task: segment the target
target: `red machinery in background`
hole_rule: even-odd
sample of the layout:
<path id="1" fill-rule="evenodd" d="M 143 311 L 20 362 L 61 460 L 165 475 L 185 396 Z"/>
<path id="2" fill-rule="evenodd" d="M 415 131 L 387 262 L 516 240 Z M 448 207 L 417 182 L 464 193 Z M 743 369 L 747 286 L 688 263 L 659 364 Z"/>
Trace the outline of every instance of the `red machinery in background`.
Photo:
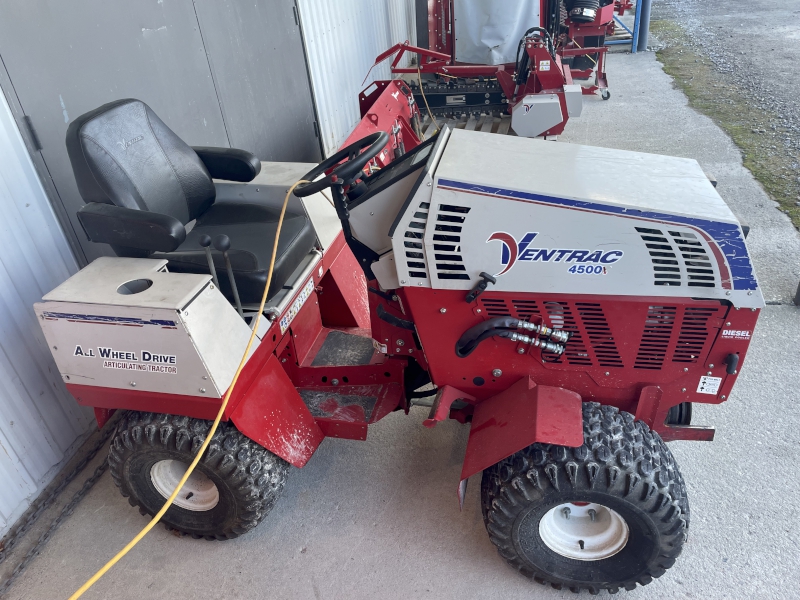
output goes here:
<path id="1" fill-rule="evenodd" d="M 547 28 L 557 40 L 557 52 L 570 67 L 571 73 L 575 79 L 588 80 L 594 72 L 595 80 L 593 85 L 583 87 L 583 93 L 589 95 L 599 92 L 603 100 L 608 100 L 610 96 L 605 69 L 605 58 L 608 48 L 605 44 L 606 36 L 614 35 L 614 12 L 621 14 L 630 6 L 629 0 L 619 0 L 619 5 L 613 0 L 594 0 L 595 8 L 587 8 L 583 5 L 592 3 L 585 0 L 549 0 L 545 2 L 551 7 L 547 14 L 548 24 Z"/>
<path id="2" fill-rule="evenodd" d="M 342 145 L 343 148 L 376 132 L 383 131 L 389 135 L 388 141 L 381 152 L 370 161 L 365 169 L 372 171 L 378 168 L 383 168 L 420 144 L 422 140 L 420 111 L 413 94 L 406 82 L 399 80 L 375 81 L 359 94 L 359 106 L 362 119 Z"/>
<path id="3" fill-rule="evenodd" d="M 518 46 L 515 63 L 495 65 L 455 64 L 451 55 L 428 49 L 412 46 L 407 42 L 395 45 L 377 57 L 375 65 L 393 56 L 391 71 L 395 74 L 418 74 L 418 81 L 409 83 L 416 105 L 421 101 L 432 116 L 460 116 L 464 114 L 482 114 L 507 113 L 512 115 L 512 126 L 517 134 L 525 137 L 556 136 L 562 133 L 569 117 L 581 115 L 581 88 L 573 83 L 571 73 L 562 63 L 561 57 L 556 54 L 552 38 L 545 29 L 537 26 L 526 31 Z M 399 66 L 406 51 L 417 53 L 417 68 Z M 422 73 L 437 76 L 437 81 L 422 81 Z"/>
<path id="4" fill-rule="evenodd" d="M 607 50 L 604 44 L 606 36 L 614 33 L 614 13 L 623 14 L 625 10 L 631 8 L 631 0 L 541 0 L 538 23 L 534 24 L 545 30 L 551 38 L 555 52 L 569 68 L 573 79 L 588 79 L 595 73 L 595 84 L 583 88 L 583 94 L 590 95 L 598 92 L 605 101 L 611 96 L 608 90 L 604 61 Z M 447 56 L 451 68 L 458 66 L 464 77 L 490 75 L 493 71 L 483 71 L 481 67 L 492 67 L 488 65 L 469 65 L 457 62 L 455 41 L 456 37 L 455 16 L 453 0 L 430 0 L 428 4 L 428 49 Z M 498 103 L 491 96 L 492 104 Z M 470 72 L 467 67 L 476 69 Z M 427 86 L 424 91 L 429 94 Z"/>

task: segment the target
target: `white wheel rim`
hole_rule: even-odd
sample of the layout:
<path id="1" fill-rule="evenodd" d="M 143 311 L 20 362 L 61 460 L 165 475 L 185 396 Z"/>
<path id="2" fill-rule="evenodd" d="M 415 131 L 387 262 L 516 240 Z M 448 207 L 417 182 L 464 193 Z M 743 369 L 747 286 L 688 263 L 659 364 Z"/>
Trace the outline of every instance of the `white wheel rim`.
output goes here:
<path id="1" fill-rule="evenodd" d="M 191 474 L 174 501 L 174 505 L 192 511 L 200 512 L 213 509 L 219 503 L 219 491 L 213 481 L 200 471 L 195 470 Z M 188 468 L 187 464 L 177 460 L 167 459 L 155 463 L 152 467 L 150 472 L 151 480 L 156 490 L 166 499 L 170 497 Z"/>
<path id="2" fill-rule="evenodd" d="M 629 529 L 624 519 L 615 511 L 602 505 L 594 503 L 567 503 L 552 508 L 541 519 L 539 525 L 539 534 L 546 546 L 556 553 L 571 559 L 585 561 L 594 561 L 606 559 L 616 554 L 624 548 L 629 538 Z"/>

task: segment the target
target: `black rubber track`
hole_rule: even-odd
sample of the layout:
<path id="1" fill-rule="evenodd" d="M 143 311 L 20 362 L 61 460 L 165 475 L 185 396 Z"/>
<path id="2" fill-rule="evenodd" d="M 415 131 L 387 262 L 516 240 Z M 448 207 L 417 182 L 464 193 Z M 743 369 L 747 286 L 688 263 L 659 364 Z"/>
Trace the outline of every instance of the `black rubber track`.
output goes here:
<path id="1" fill-rule="evenodd" d="M 583 403 L 584 445 L 574 448 L 536 443 L 484 471 L 481 489 L 483 517 L 491 540 L 508 563 L 524 575 L 542 584 L 595 594 L 604 589 L 615 594 L 620 588 L 631 590 L 651 582 L 673 565 L 686 539 L 689 515 L 685 485 L 672 454 L 658 434 L 628 413 L 596 403 Z M 537 525 L 533 534 L 530 525 L 523 529 L 526 518 L 535 523 L 551 508 L 572 501 L 596 502 L 614 509 L 624 517 L 630 528 L 630 540 L 617 555 L 595 562 L 576 561 L 556 554 L 540 541 Z"/>
<path id="2" fill-rule="evenodd" d="M 202 512 L 192 511 L 172 505 L 162 519 L 168 529 L 210 540 L 235 538 L 255 527 L 269 513 L 283 489 L 289 468 L 288 463 L 241 434 L 230 422 L 222 422 L 196 468 L 214 481 L 220 493 L 219 503 L 211 510 Z M 155 515 L 166 499 L 153 487 L 149 470 L 156 461 L 171 458 L 190 463 L 211 428 L 212 422 L 180 416 L 130 411 L 119 423 L 109 451 L 109 464 L 112 477 L 123 495 L 144 514 Z"/>

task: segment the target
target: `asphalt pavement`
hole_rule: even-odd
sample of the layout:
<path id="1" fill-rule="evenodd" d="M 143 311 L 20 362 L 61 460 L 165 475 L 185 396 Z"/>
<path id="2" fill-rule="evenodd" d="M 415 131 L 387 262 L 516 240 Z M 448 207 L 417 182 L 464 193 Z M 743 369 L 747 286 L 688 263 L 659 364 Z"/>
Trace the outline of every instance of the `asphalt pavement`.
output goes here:
<path id="1" fill-rule="evenodd" d="M 550 599 L 575 597 L 571 592 L 553 590 L 529 581 L 507 566 L 487 538 L 479 509 L 479 476 L 471 479 L 463 511 L 459 512 L 456 490 L 468 429 L 452 421 L 428 430 L 420 425 L 428 410 L 415 407 L 409 416 L 393 414 L 371 428 L 367 442 L 326 439 L 305 469 L 292 471 L 283 497 L 269 517 L 255 531 L 230 542 L 198 541 L 157 528 L 85 595 L 86 599 L 278 598 L 317 599 L 434 598 L 441 599 Z M 800 236 L 742 165 L 739 151 L 711 120 L 692 111 L 651 54 L 614 54 L 607 60 L 612 99 L 586 98 L 583 117 L 573 120 L 559 143 L 580 143 L 695 158 L 719 180 L 718 191 L 752 228 L 748 243 L 768 305 L 763 312 L 736 387 L 727 404 L 696 407 L 694 423 L 717 426 L 716 442 L 677 442 L 671 444 L 687 482 L 693 517 L 690 538 L 675 566 L 654 583 L 626 594 L 627 598 L 773 599 L 794 597 L 800 587 L 799 553 L 800 525 L 795 504 L 800 492 L 800 414 L 796 409 L 800 378 L 800 312 L 790 301 L 800 276 Z M 147 523 L 120 495 L 107 473 L 85 498 L 7 595 L 13 600 L 66 598 Z"/>

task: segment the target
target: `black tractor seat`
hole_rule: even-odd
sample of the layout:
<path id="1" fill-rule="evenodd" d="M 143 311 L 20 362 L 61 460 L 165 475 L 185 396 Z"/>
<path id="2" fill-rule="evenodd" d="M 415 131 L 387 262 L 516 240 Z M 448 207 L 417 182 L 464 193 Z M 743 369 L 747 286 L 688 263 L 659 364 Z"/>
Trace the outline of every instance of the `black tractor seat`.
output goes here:
<path id="1" fill-rule="evenodd" d="M 85 204 L 77 214 L 90 241 L 109 244 L 118 256 L 167 259 L 169 271 L 191 273 L 210 273 L 205 252 L 198 240 L 204 233 L 214 238 L 221 233 L 229 237 L 231 247 L 228 252 L 242 304 L 257 304 L 263 294 L 280 211 L 255 203 L 225 202 L 215 203 L 216 192 L 212 178 L 243 182 L 252 181 L 260 171 L 260 161 L 247 151 L 225 148 L 191 148 L 167 127 L 147 105 L 139 100 L 127 99 L 109 103 L 77 118 L 68 128 L 66 143 L 78 187 Z M 278 292 L 315 245 L 315 231 L 306 215 L 286 212 L 268 297 Z M 222 291 L 229 299 L 233 298 L 222 254 L 213 250 L 212 255 Z"/>

